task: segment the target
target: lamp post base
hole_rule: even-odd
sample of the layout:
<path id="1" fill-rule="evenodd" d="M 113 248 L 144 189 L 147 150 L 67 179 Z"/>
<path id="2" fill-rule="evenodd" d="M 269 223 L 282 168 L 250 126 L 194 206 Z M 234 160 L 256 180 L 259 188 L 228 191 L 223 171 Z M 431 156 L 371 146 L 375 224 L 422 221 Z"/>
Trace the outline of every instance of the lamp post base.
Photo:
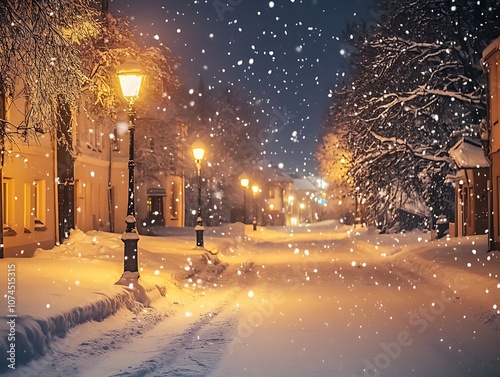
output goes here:
<path id="1" fill-rule="evenodd" d="M 136 273 L 139 278 L 138 265 L 138 247 L 139 235 L 136 228 L 136 220 L 134 216 L 129 215 L 126 219 L 127 227 L 123 234 L 121 239 L 124 244 L 124 276 L 127 272 Z"/>
<path id="2" fill-rule="evenodd" d="M 197 230 L 196 232 L 197 246 L 199 247 L 203 247 L 204 245 L 203 234 L 203 230 Z"/>
<path id="3" fill-rule="evenodd" d="M 199 247 L 203 247 L 204 245 L 204 227 L 199 225 L 198 224 L 195 228 L 196 234 L 196 245 Z"/>

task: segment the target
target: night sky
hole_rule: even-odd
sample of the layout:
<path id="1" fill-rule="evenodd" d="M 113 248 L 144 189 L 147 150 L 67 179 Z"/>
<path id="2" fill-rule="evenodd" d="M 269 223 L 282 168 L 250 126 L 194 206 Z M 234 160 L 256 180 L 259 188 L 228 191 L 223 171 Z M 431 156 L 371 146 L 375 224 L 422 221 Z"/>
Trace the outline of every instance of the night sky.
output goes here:
<path id="1" fill-rule="evenodd" d="M 128 16 L 142 34 L 145 44 L 154 45 L 163 44 L 171 48 L 174 56 L 180 57 L 181 65 L 177 72 L 186 88 L 196 88 L 200 77 L 210 86 L 234 87 L 246 93 L 251 101 L 258 103 L 266 110 L 263 116 L 264 126 L 275 130 L 265 147 L 265 159 L 276 165 L 283 162 L 286 171 L 296 171 L 301 175 L 316 173 L 315 150 L 330 101 L 328 94 L 337 74 L 346 71 L 346 62 L 341 53 L 342 46 L 339 40 L 347 23 L 369 18 L 372 0 L 284 0 L 278 1 L 242 0 L 110 0 L 110 9 L 114 14 Z"/>

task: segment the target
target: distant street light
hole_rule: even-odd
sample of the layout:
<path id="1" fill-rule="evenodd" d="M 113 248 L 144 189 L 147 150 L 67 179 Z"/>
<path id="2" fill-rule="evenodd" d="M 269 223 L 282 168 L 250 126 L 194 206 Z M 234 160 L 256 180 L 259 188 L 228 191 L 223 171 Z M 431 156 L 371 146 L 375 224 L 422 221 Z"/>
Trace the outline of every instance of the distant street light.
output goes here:
<path id="1" fill-rule="evenodd" d="M 257 220 L 256 213 L 257 215 L 256 206 L 256 195 L 259 191 L 259 186 L 255 184 L 253 186 L 252 184 L 253 200 L 253 220 L 252 222 L 254 231 L 257 230 Z"/>
<path id="2" fill-rule="evenodd" d="M 127 101 L 129 106 L 128 110 L 129 120 L 129 157 L 128 168 L 129 176 L 127 216 L 125 220 L 127 227 L 121 238 L 124 243 L 124 274 L 128 272 L 136 273 L 139 278 L 138 265 L 138 247 L 139 235 L 137 231 L 136 226 L 134 195 L 134 169 L 135 165 L 134 156 L 134 142 L 135 120 L 136 110 L 135 112 L 134 104 L 138 97 L 143 80 L 145 76 L 145 72 L 141 66 L 133 59 L 129 59 L 118 67 L 117 72 L 123 96 Z"/>
<path id="3" fill-rule="evenodd" d="M 199 139 L 192 144 L 192 150 L 195 162 L 197 168 L 198 186 L 198 207 L 197 220 L 195 228 L 196 234 L 196 245 L 200 247 L 204 247 L 204 235 L 203 237 L 204 230 L 202 216 L 201 186 L 202 182 L 201 175 L 201 160 L 203 159 L 205 151 L 205 146 Z"/>
<path id="4" fill-rule="evenodd" d="M 303 203 L 300 203 L 299 208 L 300 208 L 299 219 L 299 223 L 302 223 L 304 221 L 303 216 L 303 211 L 306 207 L 307 206 Z"/>
<path id="5" fill-rule="evenodd" d="M 246 224 L 246 217 L 247 219 L 246 212 L 246 190 L 248 189 L 249 185 L 249 180 L 245 175 L 241 175 L 243 176 L 240 176 L 240 183 L 243 188 L 244 199 L 243 212 L 243 223 Z"/>

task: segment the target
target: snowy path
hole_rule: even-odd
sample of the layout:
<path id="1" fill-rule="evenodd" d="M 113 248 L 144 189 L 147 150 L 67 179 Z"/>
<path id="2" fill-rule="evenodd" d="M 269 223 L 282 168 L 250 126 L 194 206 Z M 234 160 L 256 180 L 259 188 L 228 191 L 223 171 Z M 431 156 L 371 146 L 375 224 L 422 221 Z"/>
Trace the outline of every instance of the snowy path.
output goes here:
<path id="1" fill-rule="evenodd" d="M 136 376 L 157 375 L 168 376 L 191 375 L 205 375 L 218 363 L 221 348 L 229 341 L 230 331 L 226 333 L 220 330 L 232 327 L 233 315 L 227 307 L 234 294 L 234 290 L 224 290 L 210 297 L 204 297 L 185 307 L 182 312 L 161 322 L 153 328 L 146 332 L 132 336 L 132 341 L 116 352 L 108 352 L 99 359 L 93 361 L 93 366 L 80 375 L 87 377 L 100 376 Z M 129 368 L 122 368 L 126 364 Z"/>
<path id="2" fill-rule="evenodd" d="M 376 248 L 365 241 L 353 241 L 340 232 L 330 236 L 298 234 L 294 239 L 265 236 L 265 240 L 254 239 L 221 257 L 229 266 L 222 275 L 210 276 L 210 288 L 201 287 L 157 301 L 154 307 L 136 315 L 125 309 L 100 323 L 92 322 L 73 329 L 69 335 L 55 343 L 48 355 L 18 370 L 15 376 L 88 377 L 130 376 L 213 377 L 243 376 L 372 377 L 498 377 L 500 368 L 500 331 L 498 318 L 492 315 L 490 298 L 496 299 L 499 293 L 485 294 L 482 283 L 498 289 L 498 275 L 472 275 L 432 262 L 412 260 L 414 251 L 398 259 L 374 257 L 382 253 L 401 249 L 402 245 L 379 241 Z"/>
<path id="3" fill-rule="evenodd" d="M 231 329 L 235 323 L 235 311 L 229 306 L 239 289 L 222 288 L 209 295 L 199 296 L 194 301 L 192 297 L 186 297 L 186 303 L 173 304 L 165 302 L 157 303 L 155 309 L 148 309 L 136 316 L 129 312 L 112 317 L 101 323 L 94 322 L 82 325 L 72 331 L 69 336 L 59 342 L 46 357 L 20 369 L 17 373 L 11 375 L 34 376 L 46 375 L 51 377 L 76 376 L 164 376 L 207 375 L 219 362 L 222 351 L 230 341 Z"/>
<path id="4" fill-rule="evenodd" d="M 375 271 L 363 271 L 360 277 L 358 268 L 343 272 L 342 276 L 323 276 L 303 284 L 293 279 L 284 285 L 281 276 L 291 279 L 285 267 L 279 273 L 272 271 L 270 280 L 265 271 L 259 271 L 264 284 L 254 287 L 254 303 L 248 303 L 249 308 L 243 316 L 232 347 L 232 353 L 222 360 L 221 365 L 209 376 L 323 376 L 333 377 L 389 376 L 398 377 L 407 376 L 430 377 L 455 376 L 498 376 L 500 339 L 475 317 L 475 309 L 470 309 L 450 291 L 426 282 L 420 282 L 416 290 L 406 281 L 379 268 Z M 330 266 L 319 263 L 318 274 Z"/>

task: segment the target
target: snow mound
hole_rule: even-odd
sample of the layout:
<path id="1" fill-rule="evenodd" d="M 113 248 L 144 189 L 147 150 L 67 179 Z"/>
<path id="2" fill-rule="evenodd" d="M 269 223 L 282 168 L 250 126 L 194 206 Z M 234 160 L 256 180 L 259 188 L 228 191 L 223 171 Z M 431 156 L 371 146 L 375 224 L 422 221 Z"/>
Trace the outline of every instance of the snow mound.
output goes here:
<path id="1" fill-rule="evenodd" d="M 160 285 L 154 284 L 148 281 L 149 280 L 139 279 L 139 274 L 136 272 L 125 272 L 116 284 L 124 286 L 134 297 L 136 301 L 140 303 L 145 306 L 151 306 L 152 303 L 161 297 L 165 295 L 165 285 Z"/>
<path id="2" fill-rule="evenodd" d="M 26 316 L 13 318 L 1 317 L 1 323 L 5 324 L 14 319 L 15 325 L 15 347 L 16 363 L 23 364 L 33 359 L 46 354 L 50 347 L 50 343 L 57 338 L 63 338 L 71 328 L 83 323 L 91 321 L 101 321 L 117 312 L 120 308 L 126 308 L 134 312 L 138 312 L 143 306 L 136 301 L 132 293 L 120 287 L 115 287 L 117 288 L 102 294 L 103 298 L 88 303 L 88 304 L 75 307 L 66 312 L 55 314 L 45 318 L 32 316 Z M 10 352 L 10 342 L 8 342 L 5 334 L 9 331 L 2 326 L 0 329 L 1 336 L 0 341 L 0 351 L 4 356 Z M 0 365 L 0 372 L 7 370 L 5 365 Z"/>

